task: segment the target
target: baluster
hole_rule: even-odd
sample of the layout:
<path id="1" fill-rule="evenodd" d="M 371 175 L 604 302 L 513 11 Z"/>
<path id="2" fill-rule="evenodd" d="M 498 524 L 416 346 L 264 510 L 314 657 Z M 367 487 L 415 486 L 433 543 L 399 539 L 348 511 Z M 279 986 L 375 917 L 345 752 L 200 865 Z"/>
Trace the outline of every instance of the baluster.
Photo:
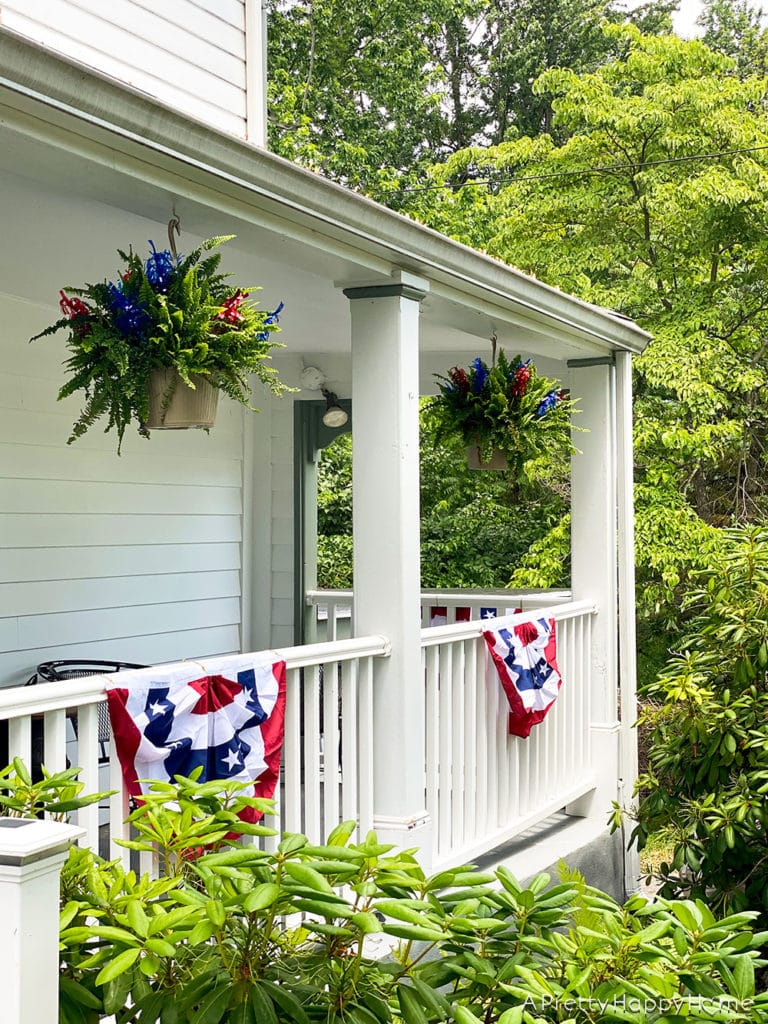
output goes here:
<path id="1" fill-rule="evenodd" d="M 339 741 L 340 737 L 339 724 L 339 662 L 329 662 L 324 665 L 323 686 L 323 766 L 324 826 L 322 835 L 324 839 L 339 822 Z"/>
<path id="2" fill-rule="evenodd" d="M 373 706 L 374 662 L 372 657 L 366 657 L 359 662 L 358 689 L 359 706 L 358 727 L 359 736 L 358 751 L 358 766 L 360 817 L 360 830 L 362 839 L 373 826 L 373 747 L 374 741 Z"/>
<path id="3" fill-rule="evenodd" d="M 99 704 L 88 704 L 80 707 L 77 713 L 77 763 L 80 769 L 79 780 L 84 784 L 84 794 L 92 794 L 100 791 L 99 774 L 99 730 L 100 708 Z M 86 830 L 86 836 L 81 840 L 81 844 L 95 851 L 99 850 L 99 808 L 98 803 L 79 809 L 77 816 L 77 823 Z"/>
<path id="4" fill-rule="evenodd" d="M 437 853 L 446 854 L 451 850 L 451 830 L 453 797 L 452 788 L 452 732 L 453 728 L 452 707 L 452 657 L 450 645 L 439 646 L 439 709 L 440 733 L 439 756 L 439 817 L 437 825 Z"/>
<path id="5" fill-rule="evenodd" d="M 433 822 L 437 823 L 439 819 L 440 795 L 439 775 L 440 765 L 439 759 L 440 739 L 439 686 L 439 657 L 440 649 L 438 645 L 429 647 L 422 651 L 422 662 L 424 666 L 426 706 L 425 722 L 426 732 L 426 806 Z"/>
<path id="6" fill-rule="evenodd" d="M 31 768 L 32 756 L 32 733 L 31 726 L 32 722 L 30 714 L 8 719 L 9 755 L 9 763 L 17 756 L 24 762 L 28 769 Z"/>
<path id="7" fill-rule="evenodd" d="M 305 669 L 304 678 L 304 773 L 304 791 L 305 831 L 312 843 L 322 842 L 321 801 L 320 757 L 321 736 L 320 727 L 320 683 L 318 666 L 312 666 Z"/>
<path id="8" fill-rule="evenodd" d="M 302 812 L 301 719 L 302 669 L 290 669 L 287 673 L 285 725 L 284 738 L 284 764 L 283 795 L 284 805 L 282 819 L 285 831 L 294 833 L 303 831 Z"/>
<path id="9" fill-rule="evenodd" d="M 358 777 L 357 773 L 358 715 L 358 688 L 357 681 L 359 664 L 356 660 L 343 663 L 341 667 L 341 770 L 342 786 L 341 811 L 343 820 L 358 820 Z"/>
<path id="10" fill-rule="evenodd" d="M 66 729 L 67 723 L 66 712 L 63 708 L 44 712 L 44 750 L 43 763 L 49 772 L 58 772 L 66 769 Z"/>
<path id="11" fill-rule="evenodd" d="M 129 803 L 128 794 L 125 788 L 119 759 L 115 756 L 110 758 L 109 768 L 109 788 L 114 791 L 109 801 L 109 819 L 110 859 L 119 859 L 127 871 L 130 866 L 130 850 L 117 845 L 117 839 L 129 839 L 129 827 L 125 820 L 129 812 Z"/>
<path id="12" fill-rule="evenodd" d="M 464 787 L 465 769 L 464 758 L 465 754 L 464 743 L 465 724 L 464 713 L 465 661 L 463 641 L 451 644 L 450 656 L 452 664 L 452 709 L 453 727 L 451 732 L 452 744 L 451 759 L 452 797 L 451 801 L 452 815 L 451 839 L 452 849 L 460 848 L 464 842 Z"/>
<path id="13" fill-rule="evenodd" d="M 477 780 L 478 770 L 477 747 L 477 683 L 478 639 L 472 638 L 461 643 L 465 653 L 464 715 L 465 725 L 464 817 L 466 838 L 470 840 L 477 835 L 476 813 L 477 809 Z"/>

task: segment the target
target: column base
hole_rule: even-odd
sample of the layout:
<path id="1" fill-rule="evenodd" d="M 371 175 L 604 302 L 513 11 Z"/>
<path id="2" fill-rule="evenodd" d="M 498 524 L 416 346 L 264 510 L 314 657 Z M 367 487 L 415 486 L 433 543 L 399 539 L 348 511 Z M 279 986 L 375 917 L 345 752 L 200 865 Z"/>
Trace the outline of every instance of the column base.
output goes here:
<path id="1" fill-rule="evenodd" d="M 404 817 L 374 816 L 374 828 L 380 841 L 386 843 L 391 843 L 400 850 L 415 850 L 415 856 L 424 870 L 429 871 L 431 867 L 432 857 L 433 828 L 431 817 L 426 809 Z"/>

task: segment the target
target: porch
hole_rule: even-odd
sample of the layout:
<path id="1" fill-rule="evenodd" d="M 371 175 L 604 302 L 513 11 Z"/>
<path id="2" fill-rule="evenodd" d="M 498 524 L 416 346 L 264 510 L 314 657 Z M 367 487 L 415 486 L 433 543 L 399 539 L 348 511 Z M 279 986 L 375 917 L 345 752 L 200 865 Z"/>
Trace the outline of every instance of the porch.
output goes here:
<path id="1" fill-rule="evenodd" d="M 10 750 L 30 759 L 33 717 L 43 715 L 45 762 L 51 769 L 78 762 L 88 790 L 117 788 L 108 810 L 82 812 L 89 843 L 119 838 L 126 805 L 114 757 L 99 767 L 100 679 L 21 687 L 39 662 L 59 658 L 114 658 L 154 665 L 188 659 L 215 665 L 216 656 L 277 648 L 289 664 L 288 715 L 278 825 L 320 837 L 338 818 L 354 818 L 396 844 L 421 848 L 432 867 L 482 855 L 563 807 L 601 836 L 611 799 L 630 790 L 635 769 L 632 721 L 618 712 L 634 706 L 631 360 L 648 336 L 624 318 L 577 300 L 341 188 L 7 33 L 0 31 L 0 213 L 12 244 L 0 256 L 0 719 L 8 719 Z M 112 436 L 92 430 L 71 447 L 65 443 L 79 400 L 56 401 L 66 349 L 61 339 L 26 342 L 54 319 L 59 288 L 114 276 L 115 248 L 161 240 L 172 209 L 182 218 L 182 248 L 223 232 L 238 236 L 224 251 L 224 265 L 242 284 L 262 283 L 265 308 L 286 302 L 281 321 L 286 352 L 274 361 L 286 383 L 300 388 L 305 367 L 320 367 L 330 389 L 351 402 L 354 422 L 354 597 L 325 595 L 326 619 L 306 645 L 294 646 L 315 584 L 311 543 L 319 434 L 317 393 L 306 388 L 280 400 L 258 393 L 259 416 L 224 401 L 212 433 L 156 431 L 150 440 L 128 435 L 118 458 Z M 571 593 L 520 597 L 526 613 L 548 608 L 558 624 L 564 691 L 550 717 L 527 742 L 510 738 L 477 620 L 429 627 L 429 607 L 472 607 L 476 595 L 428 594 L 420 622 L 418 396 L 434 392 L 433 374 L 486 351 L 491 336 L 570 388 L 581 409 L 572 476 Z M 519 603 L 507 592 L 495 602 L 500 612 Z M 551 858 L 576 848 L 569 838 Z"/>

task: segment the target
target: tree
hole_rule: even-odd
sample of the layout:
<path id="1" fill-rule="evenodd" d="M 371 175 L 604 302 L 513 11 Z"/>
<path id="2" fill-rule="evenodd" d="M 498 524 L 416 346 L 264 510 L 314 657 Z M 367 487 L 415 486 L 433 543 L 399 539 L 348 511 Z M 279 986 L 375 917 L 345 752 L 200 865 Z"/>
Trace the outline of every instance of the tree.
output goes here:
<path id="1" fill-rule="evenodd" d="M 269 24 L 269 146 L 279 154 L 319 170 L 354 187 L 364 186 L 374 176 L 404 174 L 421 154 L 428 156 L 440 133 L 440 88 L 443 77 L 432 67 L 429 45 L 453 6 L 452 0 L 366 0 L 361 4 L 344 4 L 329 0 L 268 0 Z"/>
<path id="2" fill-rule="evenodd" d="M 506 138 L 553 129 L 551 97 L 532 88 L 540 72 L 557 66 L 590 71 L 618 54 L 616 38 L 601 33 L 601 21 L 634 18 L 658 31 L 669 31 L 669 14 L 679 0 L 650 0 L 628 16 L 616 0 L 366 0 L 354 6 L 329 0 L 266 0 L 269 13 L 269 135 L 271 149 L 351 186 L 379 194 L 402 183 L 412 183 L 428 166 L 469 145 L 502 143 Z"/>
<path id="3" fill-rule="evenodd" d="M 652 331 L 655 339 L 636 364 L 636 492 L 639 577 L 644 611 L 675 617 L 680 589 L 691 569 L 704 565 L 720 539 L 718 526 L 758 519 L 768 511 L 766 376 L 768 372 L 768 217 L 766 197 L 768 125 L 765 118 L 766 82 L 757 78 L 737 79 L 733 62 L 696 41 L 642 35 L 636 28 L 623 26 L 606 30 L 627 48 L 624 57 L 581 76 L 566 68 L 547 71 L 535 88 L 552 96 L 555 121 L 568 138 L 560 146 L 548 135 L 518 139 L 490 149 L 465 149 L 432 172 L 433 182 L 453 187 L 411 195 L 412 212 L 436 227 L 592 302 L 619 310 Z M 474 179 L 491 180 L 494 189 L 463 184 Z"/>
<path id="4" fill-rule="evenodd" d="M 697 22 L 704 30 L 702 41 L 711 48 L 732 58 L 735 62 L 737 73 L 742 77 L 750 75 L 765 75 L 768 68 L 768 33 L 764 26 L 764 13 L 761 7 L 755 7 L 747 0 L 705 0 L 703 10 Z"/>

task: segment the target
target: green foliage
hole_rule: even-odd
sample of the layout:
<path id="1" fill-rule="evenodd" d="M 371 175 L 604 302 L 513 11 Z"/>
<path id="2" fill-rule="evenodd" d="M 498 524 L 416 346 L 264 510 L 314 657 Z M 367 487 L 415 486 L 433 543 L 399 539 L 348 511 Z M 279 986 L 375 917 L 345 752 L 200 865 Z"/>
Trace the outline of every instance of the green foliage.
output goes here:
<path id="1" fill-rule="evenodd" d="M 98 802 L 111 794 L 106 792 L 81 796 L 84 784 L 78 781 L 79 769 L 75 768 L 52 774 L 41 765 L 41 779 L 34 780 L 21 759 L 15 757 L 11 764 L 0 770 L 0 807 L 4 816 L 19 818 L 33 818 L 43 813 L 54 821 L 66 821 L 71 812 Z"/>
<path id="2" fill-rule="evenodd" d="M 528 463 L 537 482 L 525 487 L 524 502 L 509 474 L 468 470 L 463 443 L 457 434 L 441 438 L 437 414 L 424 399 L 421 412 L 421 586 L 439 588 L 469 587 L 491 589 L 505 586 L 514 567 L 520 564 L 529 548 L 559 522 L 568 505 L 568 459 L 553 460 L 540 455 Z M 322 452 L 318 473 L 318 585 L 327 588 L 352 588 L 351 435 L 343 435 Z M 566 585 L 569 541 L 567 525 L 560 530 L 564 540 L 565 558 L 557 547 L 557 581 L 551 585 Z M 519 583 L 514 579 L 515 586 L 540 586 L 538 582 Z"/>
<path id="3" fill-rule="evenodd" d="M 108 419 L 105 430 L 117 430 L 119 452 L 126 427 L 134 418 L 140 434 L 148 438 L 149 382 L 152 370 L 169 367 L 176 369 L 183 385 L 195 389 L 195 380 L 204 379 L 236 401 L 250 408 L 251 391 L 248 376 L 255 373 L 276 395 L 285 391 L 274 369 L 264 363 L 275 344 L 269 335 L 277 330 L 278 309 L 269 315 L 245 301 L 250 290 L 234 289 L 219 270 L 220 253 L 205 255 L 233 236 L 209 239 L 186 256 L 175 261 L 170 252 L 153 252 L 145 263 L 135 252 L 118 251 L 125 264 L 118 286 L 107 281 L 67 290 L 79 298 L 61 297 L 63 317 L 35 338 L 45 337 L 65 328 L 70 333 L 66 343 L 71 354 L 65 363 L 70 376 L 59 392 L 59 400 L 83 390 L 86 402 L 67 443 L 77 440 L 104 414 Z M 167 406 L 172 390 L 163 399 Z"/>
<path id="4" fill-rule="evenodd" d="M 766 843 L 768 774 L 768 533 L 765 529 L 729 530 L 711 566 L 699 574 L 687 603 L 692 614 L 688 637 L 647 692 L 653 702 L 640 721 L 652 731 L 648 770 L 637 784 L 642 791 L 635 834 L 642 846 L 649 834 L 666 827 L 674 843 L 673 863 L 660 866 L 665 893 L 705 897 L 723 909 L 759 908 L 768 915 L 768 847 Z"/>
<path id="5" fill-rule="evenodd" d="M 331 589 L 351 589 L 353 585 L 352 560 L 352 436 L 348 433 L 341 435 L 322 451 L 318 466 L 318 493 L 317 580 L 320 587 Z"/>
<path id="6" fill-rule="evenodd" d="M 570 512 L 561 518 L 546 534 L 532 543 L 522 560 L 520 566 L 512 573 L 511 586 L 525 588 L 541 588 L 548 589 L 569 586 L 570 542 Z"/>
<path id="7" fill-rule="evenodd" d="M 635 366 L 637 557 L 642 611 L 674 624 L 689 575 L 703 566 L 718 543 L 718 529 L 736 522 L 759 521 L 767 512 L 768 377 L 768 244 L 767 159 L 768 129 L 764 114 L 766 83 L 762 78 L 738 79 L 732 61 L 695 41 L 641 35 L 636 29 L 612 26 L 605 31 L 624 48 L 622 57 L 584 75 L 564 68 L 541 75 L 535 87 L 552 98 L 555 128 L 568 138 L 563 145 L 546 135 L 509 141 L 493 148 L 464 150 L 431 172 L 434 183 L 457 185 L 475 178 L 490 179 L 497 187 L 426 192 L 412 196 L 412 214 L 466 243 L 485 250 L 591 302 L 621 311 L 651 331 L 655 338 Z M 745 150 L 716 160 L 698 160 L 698 154 Z"/>
<path id="8" fill-rule="evenodd" d="M 712 49 L 725 54 L 734 60 L 738 74 L 742 77 L 753 75 L 764 76 L 768 70 L 768 32 L 763 24 L 765 11 L 760 7 L 755 7 L 747 0 L 704 0 L 702 12 L 697 23 L 704 29 L 702 41 Z"/>
<path id="9" fill-rule="evenodd" d="M 497 144 L 520 134 L 552 130 L 552 98 L 533 89 L 533 82 L 542 71 L 557 66 L 589 71 L 617 55 L 620 45 L 600 32 L 602 20 L 635 20 L 649 31 L 669 31 L 674 0 L 651 0 L 629 14 L 611 0 L 419 0 L 369 0 L 356 6 L 325 0 L 269 0 L 268 106 L 270 147 L 275 151 L 355 188 L 374 192 L 390 204 L 400 205 L 399 189 L 417 183 L 429 165 L 468 145 Z"/>
<path id="10" fill-rule="evenodd" d="M 646 901 L 636 896 L 623 908 L 563 867 L 559 885 L 543 874 L 523 885 L 503 866 L 490 875 L 465 866 L 426 876 L 412 851 L 396 852 L 373 834 L 351 843 L 354 822 L 341 823 L 321 846 L 311 845 L 303 835 L 285 834 L 273 853 L 236 840 L 231 832 L 232 812 L 251 800 L 227 786 L 218 799 L 212 784 L 177 778 L 177 786 L 155 786 L 146 799 L 151 811 L 134 817 L 139 849 L 152 845 L 172 873 L 154 881 L 76 847 L 72 849 L 62 874 L 60 1024 L 96 1024 L 103 1015 L 114 1014 L 117 1024 L 342 1024 L 437 1024 L 504 1024 L 615 1019 L 649 1022 L 669 1014 L 697 1019 L 765 1020 L 767 997 L 755 995 L 755 969 L 764 965 L 757 951 L 767 936 L 750 932 L 755 913 L 744 912 L 719 922 L 703 902 Z M 372 957 L 372 942 L 391 951 L 385 959 Z"/>
<path id="11" fill-rule="evenodd" d="M 431 403 L 437 425 L 438 439 L 457 433 L 466 446 L 477 446 L 483 461 L 487 461 L 495 449 L 506 455 L 512 479 L 517 483 L 529 482 L 535 469 L 535 459 L 545 462 L 574 450 L 571 441 L 571 418 L 574 403 L 557 387 L 557 381 L 539 375 L 530 360 L 523 362 L 519 356 L 510 362 L 501 349 L 490 367 L 478 356 L 467 371 L 456 366 L 449 370 L 447 376 L 437 375 L 440 394 Z"/>

